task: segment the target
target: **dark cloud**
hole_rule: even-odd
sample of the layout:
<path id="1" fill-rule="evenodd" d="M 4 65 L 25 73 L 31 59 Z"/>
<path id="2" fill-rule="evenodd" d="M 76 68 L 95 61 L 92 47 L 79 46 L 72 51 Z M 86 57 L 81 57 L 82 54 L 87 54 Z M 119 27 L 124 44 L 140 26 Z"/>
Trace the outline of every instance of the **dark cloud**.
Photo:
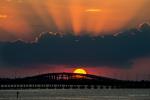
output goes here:
<path id="1" fill-rule="evenodd" d="M 102 65 L 117 66 L 115 67 L 121 66 L 124 68 L 131 65 L 132 60 L 138 58 L 146 56 L 149 56 L 150 52 L 150 25 L 145 23 L 140 26 L 140 28 L 127 30 L 123 32 L 113 35 L 109 35 L 93 37 L 88 35 L 79 36 L 75 36 L 70 34 L 64 35 L 57 34 L 53 35 L 49 33 L 45 33 L 40 35 L 34 43 L 27 43 L 22 41 L 10 42 L 1 42 L 0 45 L 0 55 L 1 65 L 16 65 L 18 66 L 34 64 L 66 64 L 73 65 L 71 64 L 80 65 Z"/>

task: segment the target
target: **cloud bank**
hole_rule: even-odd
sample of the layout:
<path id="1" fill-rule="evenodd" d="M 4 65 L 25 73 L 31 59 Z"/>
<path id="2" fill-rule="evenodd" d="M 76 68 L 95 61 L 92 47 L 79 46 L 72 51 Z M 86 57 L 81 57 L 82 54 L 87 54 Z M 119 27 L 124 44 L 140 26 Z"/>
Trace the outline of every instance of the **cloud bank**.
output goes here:
<path id="1" fill-rule="evenodd" d="M 128 68 L 132 64 L 132 60 L 150 55 L 150 25 L 146 23 L 142 25 L 138 28 L 136 28 L 124 31 L 117 34 L 111 35 L 99 36 L 95 37 L 88 35 L 77 36 L 69 34 L 64 35 L 56 34 L 45 33 L 40 35 L 41 36 L 37 37 L 36 42 L 31 43 L 27 43 L 23 41 L 7 42 L 0 42 L 0 62 L 1 66 L 21 66 L 35 64 L 61 64 L 74 65 L 72 64 L 79 65 L 95 65 L 99 66 L 103 65 L 115 67 Z"/>

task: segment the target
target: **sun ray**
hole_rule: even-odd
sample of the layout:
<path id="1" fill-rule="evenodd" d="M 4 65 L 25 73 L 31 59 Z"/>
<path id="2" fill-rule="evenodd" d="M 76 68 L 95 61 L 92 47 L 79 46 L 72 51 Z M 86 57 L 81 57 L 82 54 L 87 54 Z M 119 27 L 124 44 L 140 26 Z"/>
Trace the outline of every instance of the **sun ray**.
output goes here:
<path id="1" fill-rule="evenodd" d="M 102 12 L 102 9 L 86 9 L 85 12 L 97 12 L 95 13 L 99 12 Z"/>

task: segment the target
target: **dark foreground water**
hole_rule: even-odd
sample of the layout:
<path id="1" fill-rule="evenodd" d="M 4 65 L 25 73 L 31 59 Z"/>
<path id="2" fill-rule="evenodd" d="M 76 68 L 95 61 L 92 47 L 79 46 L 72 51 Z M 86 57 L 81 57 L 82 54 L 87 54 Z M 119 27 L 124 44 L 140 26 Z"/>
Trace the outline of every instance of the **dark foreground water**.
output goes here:
<path id="1" fill-rule="evenodd" d="M 70 89 L 52 89 L 50 90 L 0 90 L 0 100 L 145 100 L 150 100 L 150 89 L 137 89 L 139 90 L 133 89 L 115 89 L 111 90 L 107 89 L 82 89 L 84 90 L 78 89 L 74 89 L 76 90 Z M 17 91 L 19 92 L 18 97 L 18 99 L 17 98 Z"/>

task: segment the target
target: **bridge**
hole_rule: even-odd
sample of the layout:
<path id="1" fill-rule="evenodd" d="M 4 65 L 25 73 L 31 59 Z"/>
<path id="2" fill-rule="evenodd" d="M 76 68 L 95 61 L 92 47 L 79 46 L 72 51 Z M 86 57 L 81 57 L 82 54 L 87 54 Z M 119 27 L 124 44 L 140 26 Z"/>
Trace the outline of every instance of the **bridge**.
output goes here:
<path id="1" fill-rule="evenodd" d="M 75 89 L 79 88 L 82 89 L 86 88 L 90 89 L 92 88 L 96 89 L 99 88 L 103 89 L 104 88 L 108 89 L 111 88 L 111 89 L 118 88 L 150 88 L 150 82 L 148 81 L 131 81 L 119 80 L 105 77 L 93 75 L 87 74 L 68 73 L 47 73 L 49 74 L 45 74 L 28 77 L 21 78 L 9 79 L 10 78 L 4 79 L 0 78 L 0 89 L 61 89 L 65 88 L 66 89 L 71 89 L 69 88 Z"/>

